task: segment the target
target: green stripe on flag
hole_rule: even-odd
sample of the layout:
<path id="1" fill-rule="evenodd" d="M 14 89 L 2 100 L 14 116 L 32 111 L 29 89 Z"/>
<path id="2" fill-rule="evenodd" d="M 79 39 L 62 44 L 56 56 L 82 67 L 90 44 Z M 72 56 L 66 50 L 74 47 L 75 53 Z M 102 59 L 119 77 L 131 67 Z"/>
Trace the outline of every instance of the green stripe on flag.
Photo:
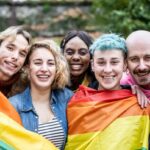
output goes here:
<path id="1" fill-rule="evenodd" d="M 148 149 L 143 147 L 139 149 L 136 150 L 148 150 Z"/>
<path id="2" fill-rule="evenodd" d="M 0 141 L 0 150 L 15 150 L 15 149 L 6 143 L 2 141 Z"/>

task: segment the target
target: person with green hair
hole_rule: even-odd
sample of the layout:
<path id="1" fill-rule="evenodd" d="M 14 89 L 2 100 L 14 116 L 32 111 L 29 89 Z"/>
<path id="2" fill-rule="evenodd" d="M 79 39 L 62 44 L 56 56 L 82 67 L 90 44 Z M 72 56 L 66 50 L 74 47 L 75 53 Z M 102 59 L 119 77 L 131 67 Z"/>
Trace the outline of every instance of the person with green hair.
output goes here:
<path id="1" fill-rule="evenodd" d="M 119 88 L 130 88 L 130 86 L 126 86 L 120 85 L 120 82 L 123 72 L 126 70 L 127 66 L 126 60 L 127 56 L 127 49 L 125 41 L 125 39 L 124 39 L 118 35 L 114 34 L 105 34 L 97 39 L 91 46 L 90 49 L 90 51 L 93 57 L 92 62 L 92 69 L 98 82 L 96 86 L 99 86 L 97 87 L 93 87 L 99 89 L 106 88 L 105 85 L 108 86 L 113 86 L 109 88 L 112 89 L 116 86 Z"/>
<path id="2" fill-rule="evenodd" d="M 93 57 L 91 62 L 92 64 L 92 69 L 94 73 L 98 83 L 95 87 L 91 88 L 81 85 L 78 90 L 73 96 L 69 102 L 67 111 L 68 121 L 68 141 L 66 145 L 65 150 L 84 150 L 82 149 L 91 150 L 91 149 L 98 150 L 123 150 L 140 149 L 144 149 L 148 150 L 149 126 L 150 125 L 149 121 L 150 107 L 143 109 L 139 106 L 136 96 L 132 92 L 130 87 L 119 84 L 122 77 L 123 73 L 126 69 L 127 65 L 126 61 L 128 49 L 127 50 L 125 39 L 120 36 L 116 34 L 110 33 L 112 34 L 105 34 L 96 39 L 94 43 L 90 46 L 90 51 Z"/>

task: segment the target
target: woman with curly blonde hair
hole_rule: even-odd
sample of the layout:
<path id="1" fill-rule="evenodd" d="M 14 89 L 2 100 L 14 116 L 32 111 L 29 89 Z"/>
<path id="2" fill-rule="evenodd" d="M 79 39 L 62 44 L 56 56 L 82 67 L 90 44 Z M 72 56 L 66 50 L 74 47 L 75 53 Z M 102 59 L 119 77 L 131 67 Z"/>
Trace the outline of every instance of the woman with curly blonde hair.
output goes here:
<path id="1" fill-rule="evenodd" d="M 38 40 L 31 45 L 29 54 L 26 60 L 26 69 L 28 76 L 29 82 L 29 86 L 25 90 L 25 91 L 10 98 L 10 100 L 13 105 L 19 113 L 21 117 L 24 127 L 29 130 L 39 133 L 52 142 L 60 149 L 63 149 L 66 141 L 67 131 L 67 127 L 66 110 L 67 104 L 73 93 L 68 89 L 64 87 L 69 83 L 69 69 L 66 61 L 59 48 L 55 42 L 51 40 Z"/>

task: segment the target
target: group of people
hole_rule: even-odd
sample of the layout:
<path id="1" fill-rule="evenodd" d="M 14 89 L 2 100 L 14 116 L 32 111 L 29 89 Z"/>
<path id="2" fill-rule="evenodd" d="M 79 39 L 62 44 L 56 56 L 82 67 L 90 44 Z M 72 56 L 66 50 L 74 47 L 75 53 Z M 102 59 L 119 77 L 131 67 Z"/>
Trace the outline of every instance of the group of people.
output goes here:
<path id="1" fill-rule="evenodd" d="M 82 129 L 87 133 L 86 128 L 82 127 L 84 118 L 89 115 L 89 112 L 81 114 L 85 107 L 80 107 L 76 110 L 78 104 L 74 102 L 84 102 L 83 99 L 89 103 L 93 101 L 92 97 L 97 97 L 98 100 L 102 98 L 95 96 L 102 91 L 107 91 L 106 97 L 111 98 L 113 90 L 125 96 L 126 98 L 134 96 L 135 97 L 137 106 L 140 111 L 150 113 L 148 104 L 150 97 L 150 31 L 139 30 L 132 33 L 125 39 L 116 34 L 105 34 L 94 40 L 84 31 L 78 31 L 74 30 L 67 33 L 59 45 L 51 39 L 45 39 L 32 41 L 30 34 L 21 27 L 15 26 L 17 27 L 11 27 L 0 33 L 0 90 L 9 100 L 20 116 L 23 125 L 26 129 L 37 133 L 49 140 L 59 149 L 90 149 L 94 146 L 89 144 L 93 142 L 87 138 L 81 140 L 81 141 L 74 139 L 73 135 Z M 146 142 L 136 141 L 135 148 L 137 149 L 148 145 L 148 136 Z M 93 108 L 93 104 L 87 104 L 96 115 L 98 109 Z M 103 114 L 99 113 L 99 116 L 104 115 L 111 118 L 111 110 Z M 106 147 L 99 146 L 95 149 L 111 149 Z M 92 120 L 87 120 L 87 122 L 93 127 Z M 132 91 L 132 93 L 126 95 L 124 91 L 128 92 Z M 92 119 L 99 121 L 97 117 Z M 99 102 L 105 102 L 105 99 L 104 99 Z M 142 129 L 141 134 L 146 130 Z M 85 142 L 83 148 L 81 145 Z M 101 124 L 101 122 L 97 122 L 97 124 Z M 143 142 L 147 144 L 143 146 Z M 115 145 L 113 149 L 117 149 Z M 72 118 L 77 118 L 72 121 Z M 75 105 L 71 106 L 73 102 Z M 106 130 L 107 127 L 102 130 Z M 111 145 L 113 143 L 107 143 Z M 126 101 L 124 101 L 125 106 Z"/>

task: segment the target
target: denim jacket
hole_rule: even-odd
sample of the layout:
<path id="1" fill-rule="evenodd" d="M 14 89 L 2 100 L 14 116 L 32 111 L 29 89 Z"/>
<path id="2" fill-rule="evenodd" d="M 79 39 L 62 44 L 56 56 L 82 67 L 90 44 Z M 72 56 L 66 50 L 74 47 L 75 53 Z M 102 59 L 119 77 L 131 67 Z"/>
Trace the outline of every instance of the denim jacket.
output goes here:
<path id="1" fill-rule="evenodd" d="M 11 103 L 16 109 L 20 115 L 20 116 L 22 120 L 23 126 L 27 129 L 31 131 L 36 132 L 38 131 L 38 115 L 37 115 L 33 106 L 32 101 L 30 90 L 29 86 L 25 91 L 21 93 L 9 98 L 9 99 Z M 52 102 L 50 106 L 55 116 L 56 116 L 63 128 L 65 137 L 65 142 L 67 137 L 67 132 L 68 128 L 67 125 L 66 110 L 67 104 L 73 94 L 73 92 L 66 88 L 65 88 L 61 90 L 53 90 L 52 93 Z M 65 143 L 64 144 L 65 146 Z"/>

